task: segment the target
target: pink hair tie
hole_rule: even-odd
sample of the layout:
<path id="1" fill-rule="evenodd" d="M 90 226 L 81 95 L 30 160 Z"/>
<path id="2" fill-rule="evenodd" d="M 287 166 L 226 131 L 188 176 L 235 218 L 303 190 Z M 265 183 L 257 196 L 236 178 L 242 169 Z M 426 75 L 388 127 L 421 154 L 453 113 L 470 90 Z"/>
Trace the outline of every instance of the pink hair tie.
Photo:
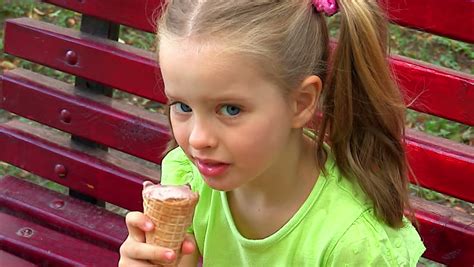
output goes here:
<path id="1" fill-rule="evenodd" d="M 312 3 L 318 12 L 323 12 L 327 15 L 325 16 L 331 16 L 338 12 L 338 6 L 336 0 L 312 0 Z"/>

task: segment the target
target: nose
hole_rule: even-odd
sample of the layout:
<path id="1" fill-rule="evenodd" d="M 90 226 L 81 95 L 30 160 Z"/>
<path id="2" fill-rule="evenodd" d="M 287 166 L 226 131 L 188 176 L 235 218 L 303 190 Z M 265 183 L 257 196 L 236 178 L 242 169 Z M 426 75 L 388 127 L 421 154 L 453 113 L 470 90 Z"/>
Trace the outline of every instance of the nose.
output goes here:
<path id="1" fill-rule="evenodd" d="M 212 148 L 217 145 L 217 140 L 215 131 L 213 130 L 212 123 L 197 119 L 195 119 L 192 125 L 192 128 L 190 132 L 189 139 L 189 145 L 195 149 L 199 149 Z"/>

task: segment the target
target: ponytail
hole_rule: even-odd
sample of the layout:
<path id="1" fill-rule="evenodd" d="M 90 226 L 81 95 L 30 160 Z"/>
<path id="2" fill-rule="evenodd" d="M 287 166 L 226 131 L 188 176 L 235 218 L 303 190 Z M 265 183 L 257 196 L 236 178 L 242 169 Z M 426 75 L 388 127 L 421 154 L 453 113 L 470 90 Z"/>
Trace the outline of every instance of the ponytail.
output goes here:
<path id="1" fill-rule="evenodd" d="M 158 36 L 180 39 L 191 38 L 208 42 L 222 42 L 222 36 L 227 36 L 224 43 L 230 51 L 239 55 L 247 55 L 258 62 L 263 73 L 267 74 L 287 93 L 309 75 L 317 75 L 321 77 L 325 86 L 321 96 L 323 118 L 320 124 L 319 135 L 328 134 L 336 161 L 341 171 L 350 179 L 355 179 L 374 204 L 376 214 L 390 226 L 397 227 L 402 225 L 403 210 L 407 206 L 407 166 L 402 139 L 404 135 L 404 106 L 399 92 L 391 77 L 386 58 L 386 21 L 379 9 L 375 0 L 338 0 L 342 20 L 339 42 L 332 60 L 332 67 L 327 75 L 328 35 L 323 15 L 314 11 L 310 2 L 292 1 L 204 1 L 182 0 L 178 1 L 167 1 L 158 25 Z M 323 138 L 319 138 L 317 157 L 319 166 L 324 160 Z"/>
<path id="2" fill-rule="evenodd" d="M 319 131 L 321 135 L 328 132 L 331 145 L 338 166 L 346 177 L 354 178 L 373 203 L 377 216 L 392 227 L 401 227 L 404 208 L 408 207 L 407 164 L 403 143 L 404 129 L 404 104 L 400 93 L 392 78 L 388 65 L 386 46 L 386 20 L 375 1 L 361 1 L 339 0 L 341 22 L 339 40 L 332 62 L 332 67 L 328 74 L 327 81 L 321 97 L 323 116 Z M 323 150 L 317 149 L 319 162 L 324 158 Z M 323 138 L 320 138 L 318 148 L 322 147 Z"/>

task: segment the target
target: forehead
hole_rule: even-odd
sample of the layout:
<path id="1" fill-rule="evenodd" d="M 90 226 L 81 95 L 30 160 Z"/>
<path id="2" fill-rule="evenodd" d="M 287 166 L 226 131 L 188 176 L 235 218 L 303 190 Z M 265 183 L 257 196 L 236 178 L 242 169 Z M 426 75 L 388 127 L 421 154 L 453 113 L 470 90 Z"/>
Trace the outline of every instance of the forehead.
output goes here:
<path id="1" fill-rule="evenodd" d="M 170 71 L 174 67 L 191 67 L 195 65 L 201 69 L 205 69 L 216 74 L 220 72 L 236 72 L 236 69 L 243 68 L 256 70 L 258 66 L 254 60 L 251 60 L 249 56 L 245 56 L 241 53 L 232 52 L 231 48 L 223 43 L 215 42 L 194 41 L 189 39 L 182 39 L 177 40 L 165 38 L 160 42 L 159 51 L 159 61 L 160 67 Z"/>
<path id="2" fill-rule="evenodd" d="M 246 88 L 273 84 L 272 81 L 262 74 L 261 67 L 256 61 L 247 56 L 240 54 L 231 52 L 229 48 L 222 44 L 214 43 L 199 43 L 188 40 L 180 41 L 172 41 L 168 39 L 164 39 L 160 42 L 159 53 L 159 63 L 165 83 L 165 88 L 166 92 L 174 92 L 176 88 L 187 88 L 192 87 L 198 89 L 202 87 L 218 89 L 221 91 L 226 88 L 242 87 Z"/>

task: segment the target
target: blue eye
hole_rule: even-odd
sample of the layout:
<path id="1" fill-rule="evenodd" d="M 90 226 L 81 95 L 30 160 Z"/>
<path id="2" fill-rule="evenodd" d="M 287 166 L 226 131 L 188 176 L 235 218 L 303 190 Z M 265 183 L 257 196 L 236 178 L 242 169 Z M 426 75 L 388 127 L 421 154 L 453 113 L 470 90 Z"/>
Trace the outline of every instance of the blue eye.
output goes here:
<path id="1" fill-rule="evenodd" d="M 231 105 L 223 105 L 220 110 L 221 113 L 227 116 L 237 116 L 241 111 L 241 109 L 239 107 Z"/>
<path id="2" fill-rule="evenodd" d="M 174 106 L 176 111 L 181 113 L 185 113 L 192 112 L 192 110 L 189 106 L 185 104 L 180 102 L 177 102 L 171 105 Z"/>

